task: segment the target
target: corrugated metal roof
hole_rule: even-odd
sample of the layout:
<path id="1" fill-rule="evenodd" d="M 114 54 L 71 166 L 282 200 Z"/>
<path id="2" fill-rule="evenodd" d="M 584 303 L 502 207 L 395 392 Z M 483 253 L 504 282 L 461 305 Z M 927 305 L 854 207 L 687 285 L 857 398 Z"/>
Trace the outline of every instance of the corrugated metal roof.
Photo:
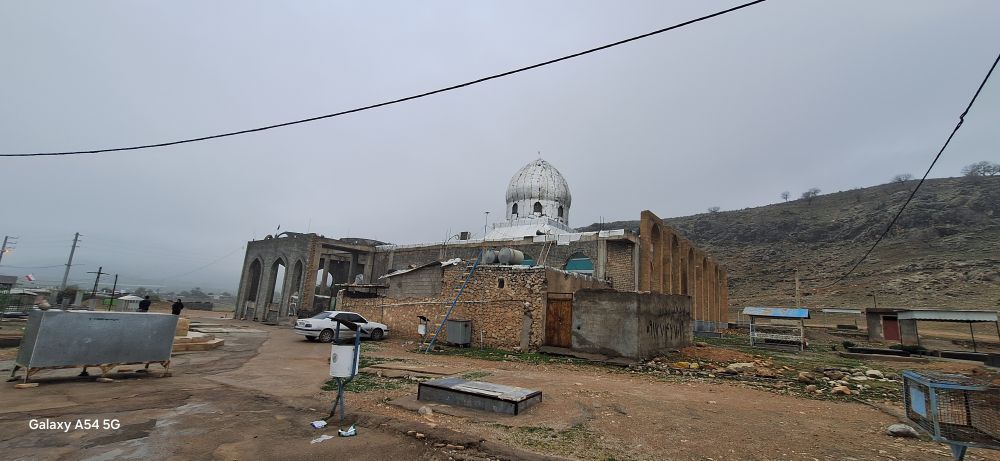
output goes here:
<path id="1" fill-rule="evenodd" d="M 834 313 L 855 314 L 862 314 L 862 309 L 838 308 L 823 308 L 820 310 L 824 313 Z"/>
<path id="2" fill-rule="evenodd" d="M 744 315 L 764 317 L 785 318 L 795 318 L 808 319 L 810 316 L 808 309 L 796 308 L 783 308 L 761 307 L 746 307 L 743 311 Z"/>
<path id="3" fill-rule="evenodd" d="M 976 310 L 911 310 L 902 312 L 897 315 L 899 320 L 918 320 L 941 321 L 968 322 L 998 322 L 998 314 L 996 311 Z"/>

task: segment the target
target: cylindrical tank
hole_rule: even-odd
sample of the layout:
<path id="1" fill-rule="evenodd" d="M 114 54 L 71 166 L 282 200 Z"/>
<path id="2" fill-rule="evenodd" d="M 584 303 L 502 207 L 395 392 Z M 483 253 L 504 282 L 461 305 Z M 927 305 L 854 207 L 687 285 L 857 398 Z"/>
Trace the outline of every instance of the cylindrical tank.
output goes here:
<path id="1" fill-rule="evenodd" d="M 495 250 L 488 249 L 483 251 L 483 255 L 482 257 L 481 264 L 496 264 L 498 261 L 498 252 Z"/>
<path id="2" fill-rule="evenodd" d="M 354 345 L 332 345 L 330 364 L 330 376 L 340 378 L 349 378 L 356 375 L 359 356 L 359 354 L 356 355 Z"/>
<path id="3" fill-rule="evenodd" d="M 509 248 L 502 248 L 499 253 L 499 258 L 500 264 L 507 265 L 520 265 L 524 260 L 524 255 L 522 251 L 517 250 Z"/>

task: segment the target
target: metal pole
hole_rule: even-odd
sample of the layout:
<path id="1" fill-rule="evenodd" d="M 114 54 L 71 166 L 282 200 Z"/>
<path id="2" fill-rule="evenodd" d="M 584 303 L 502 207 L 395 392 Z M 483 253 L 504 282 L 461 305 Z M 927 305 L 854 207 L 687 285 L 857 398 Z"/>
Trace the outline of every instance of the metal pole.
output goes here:
<path id="1" fill-rule="evenodd" d="M 8 241 L 9 237 L 10 236 L 5 236 L 3 242 L 2 246 L 0 246 L 0 260 L 1 262 L 4 254 L 5 254 L 6 250 L 6 245 Z"/>
<path id="2" fill-rule="evenodd" d="M 801 307 L 800 283 L 799 275 L 797 269 L 795 272 L 795 299 L 797 308 Z"/>
<path id="3" fill-rule="evenodd" d="M 488 232 L 488 216 L 490 212 L 488 211 L 484 211 L 485 215 L 484 234 L 484 241 L 486 236 L 486 235 Z"/>
<path id="4" fill-rule="evenodd" d="M 99 269 L 96 273 L 95 281 L 94 284 L 92 292 L 92 298 L 96 297 L 96 292 L 98 285 L 101 274 L 102 276 L 102 271 L 103 267 L 99 265 Z M 87 272 L 90 273 L 95 273 L 93 272 Z"/>
<path id="5" fill-rule="evenodd" d="M 71 250 L 62 281 L 61 285 L 60 290 L 64 290 L 66 288 L 68 277 L 72 263 L 73 258 L 80 234 L 77 232 L 74 236 L 73 244 Z"/>
<path id="6" fill-rule="evenodd" d="M 117 283 L 118 278 L 118 274 L 115 274 L 115 278 L 113 286 L 111 293 L 111 297 L 109 307 L 108 309 L 109 311 L 113 309 L 115 298 L 115 294 Z"/>
<path id="7" fill-rule="evenodd" d="M 973 327 L 973 322 L 969 322 L 970 332 L 972 338 L 973 350 L 975 352 L 977 352 L 976 342 L 975 339 Z"/>

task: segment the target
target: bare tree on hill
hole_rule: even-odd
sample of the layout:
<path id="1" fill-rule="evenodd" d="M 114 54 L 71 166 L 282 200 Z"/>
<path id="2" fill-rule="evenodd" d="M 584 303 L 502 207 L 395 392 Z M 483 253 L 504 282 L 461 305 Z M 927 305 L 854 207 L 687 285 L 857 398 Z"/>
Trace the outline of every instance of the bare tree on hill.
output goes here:
<path id="1" fill-rule="evenodd" d="M 802 193 L 801 198 L 806 200 L 810 206 L 812 202 L 815 197 L 818 196 L 821 191 L 819 188 L 813 188 L 808 189 L 808 191 Z"/>
<path id="2" fill-rule="evenodd" d="M 962 174 L 967 177 L 975 177 L 994 176 L 1000 174 L 1000 164 L 986 161 L 981 161 L 966 166 L 962 168 Z"/>
<path id="3" fill-rule="evenodd" d="M 898 174 L 894 176 L 893 175 L 892 182 L 901 184 L 914 179 L 914 175 L 907 173 L 905 174 Z"/>
<path id="4" fill-rule="evenodd" d="M 791 195 L 789 191 L 785 191 L 780 194 L 780 195 L 782 199 L 786 202 L 789 200 L 790 195 Z"/>

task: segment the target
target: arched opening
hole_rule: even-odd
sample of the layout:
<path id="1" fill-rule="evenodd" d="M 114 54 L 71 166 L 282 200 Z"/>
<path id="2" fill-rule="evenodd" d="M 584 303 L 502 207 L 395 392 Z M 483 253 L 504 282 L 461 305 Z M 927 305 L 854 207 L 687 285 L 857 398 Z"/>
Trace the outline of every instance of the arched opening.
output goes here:
<path id="1" fill-rule="evenodd" d="M 564 211 L 563 206 L 559 206 L 557 210 L 557 217 L 559 218 L 563 218 L 564 216 Z"/>
<path id="2" fill-rule="evenodd" d="M 246 295 L 246 301 L 251 302 L 256 302 L 258 297 L 259 288 L 261 277 L 262 265 L 259 259 L 255 259 L 251 264 L 248 271 L 248 275 L 250 283 Z"/>
<path id="3" fill-rule="evenodd" d="M 650 285 L 649 290 L 654 293 L 662 293 L 662 273 L 663 269 L 662 265 L 663 249 L 661 243 L 662 238 L 659 226 L 654 225 L 651 230 L 650 237 L 649 259 L 650 263 L 648 269 Z"/>
<path id="4" fill-rule="evenodd" d="M 498 288 L 501 289 L 505 288 L 505 282 L 504 278 L 500 277 L 499 279 L 498 277 Z"/>
<path id="5" fill-rule="evenodd" d="M 511 211 L 512 217 L 514 217 L 516 218 L 518 214 L 518 204 L 516 203 L 512 205 Z"/>
<path id="6" fill-rule="evenodd" d="M 268 296 L 266 297 L 267 303 L 281 303 L 282 297 L 285 292 L 285 284 L 286 266 L 283 260 L 279 258 L 271 265 L 269 284 Z"/>
<path id="7" fill-rule="evenodd" d="M 565 271 L 585 274 L 593 274 L 594 270 L 594 266 L 592 260 L 584 254 L 578 252 L 571 255 L 567 260 L 563 268 Z"/>
<path id="8" fill-rule="evenodd" d="M 533 212 L 537 215 L 541 215 L 543 211 L 543 208 L 541 203 L 536 201 L 533 207 Z"/>

